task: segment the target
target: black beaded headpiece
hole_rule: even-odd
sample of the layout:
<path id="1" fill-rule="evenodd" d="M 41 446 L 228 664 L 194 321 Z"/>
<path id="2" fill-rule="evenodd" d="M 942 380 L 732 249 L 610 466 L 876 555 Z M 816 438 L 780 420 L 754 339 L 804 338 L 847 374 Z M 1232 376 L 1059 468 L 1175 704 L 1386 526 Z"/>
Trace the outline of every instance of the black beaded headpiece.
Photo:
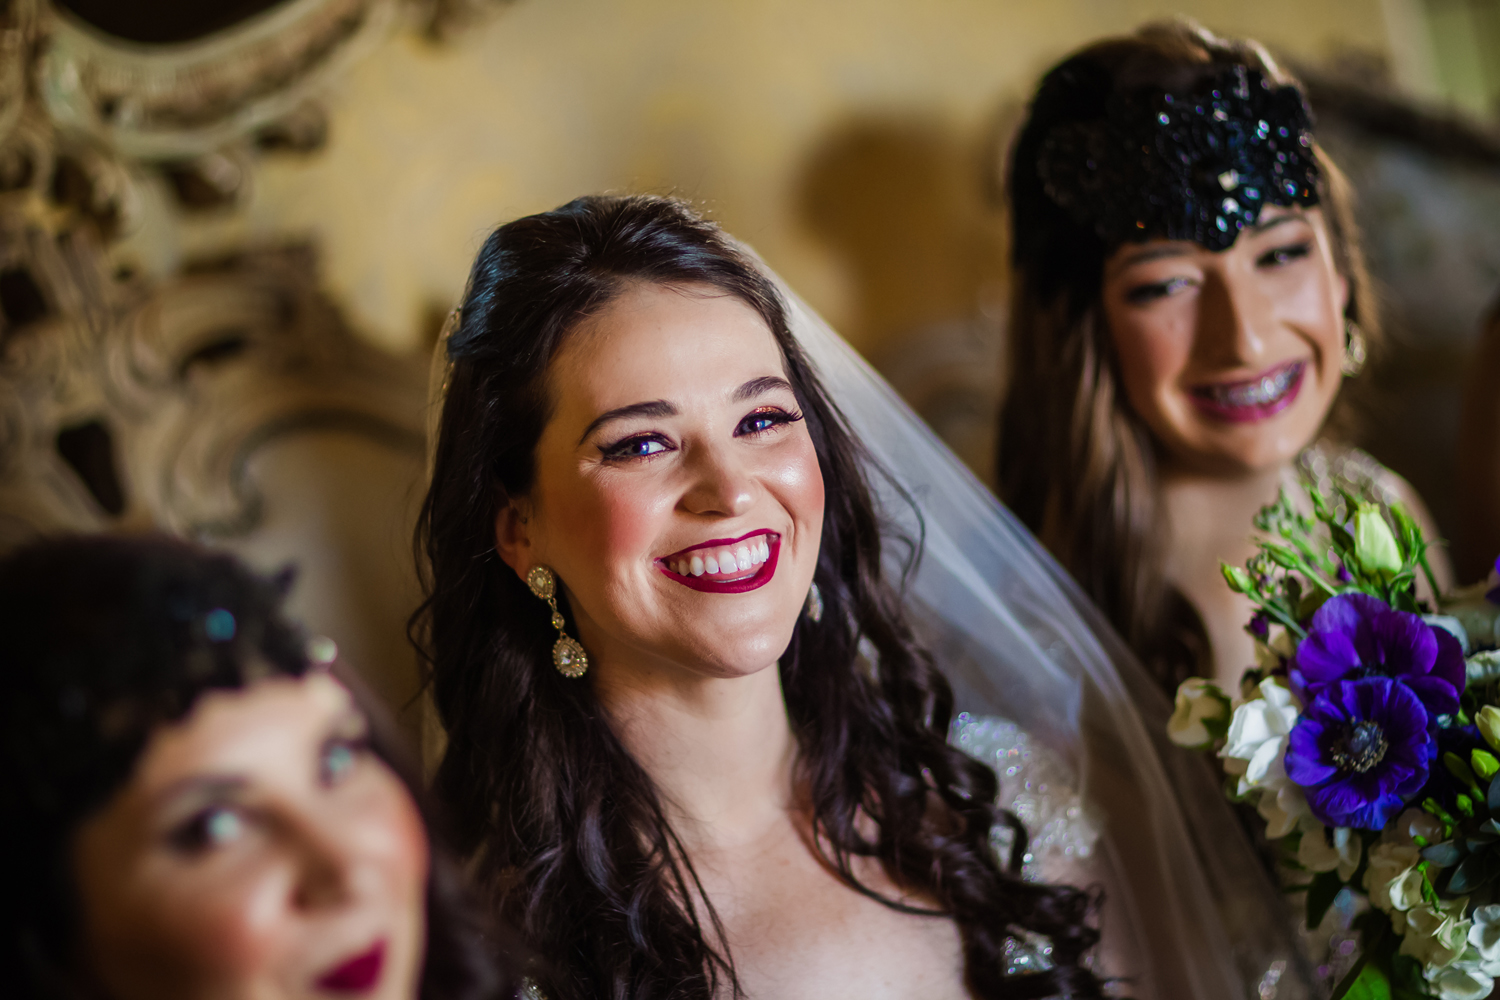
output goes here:
<path id="1" fill-rule="evenodd" d="M 1211 78 L 1189 95 L 1144 91 L 1112 94 L 1103 119 L 1058 125 L 1047 135 L 1038 154 L 1037 171 L 1048 196 L 1083 226 L 1093 229 L 1108 247 L 1155 238 L 1193 241 L 1215 252 L 1231 247 L 1242 229 L 1255 224 L 1264 204 L 1312 206 L 1318 204 L 1319 171 L 1313 150 L 1310 113 L 1299 90 L 1292 86 L 1273 87 L 1258 70 L 1238 66 Z"/>

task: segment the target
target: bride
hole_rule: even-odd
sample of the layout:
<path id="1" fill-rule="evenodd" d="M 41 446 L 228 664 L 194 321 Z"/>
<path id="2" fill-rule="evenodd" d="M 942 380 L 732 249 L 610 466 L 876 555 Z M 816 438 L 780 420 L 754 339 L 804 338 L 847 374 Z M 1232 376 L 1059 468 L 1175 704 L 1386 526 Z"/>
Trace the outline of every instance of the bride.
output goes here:
<path id="1" fill-rule="evenodd" d="M 597 997 L 1103 997 L 1106 975 L 1123 977 L 1131 994 L 1198 997 L 1299 995 L 1261 887 L 1230 885 L 1256 864 L 1209 872 L 1196 859 L 1224 809 L 1210 783 L 1169 786 L 1153 736 L 1161 727 L 1131 710 L 1128 685 L 1146 683 L 1066 580 L 839 342 L 716 227 L 671 199 L 590 197 L 498 228 L 481 250 L 448 337 L 433 476 L 418 532 L 429 593 L 417 620 L 447 743 L 434 781 L 485 891 L 548 963 L 533 978 L 551 1000 Z M 1022 725 L 955 712 L 955 688 L 967 708 L 1004 714 Z M 1227 892 L 1238 904 L 1224 916 L 1213 901 Z M 1061 882 L 1103 887 L 1099 897 Z"/>

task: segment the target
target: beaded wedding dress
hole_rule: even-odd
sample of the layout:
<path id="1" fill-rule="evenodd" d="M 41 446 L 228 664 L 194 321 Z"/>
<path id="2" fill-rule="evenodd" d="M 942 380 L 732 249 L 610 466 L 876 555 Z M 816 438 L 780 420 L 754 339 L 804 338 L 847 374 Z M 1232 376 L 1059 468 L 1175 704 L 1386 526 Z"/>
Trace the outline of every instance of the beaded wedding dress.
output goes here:
<path id="1" fill-rule="evenodd" d="M 915 621 L 954 688 L 959 711 L 950 736 L 954 744 L 994 767 L 1002 783 L 1001 804 L 1013 811 L 1029 831 L 1025 876 L 1103 889 L 1098 971 L 1121 979 L 1120 993 L 1139 998 L 1298 1000 L 1314 995 L 1288 907 L 1227 805 L 1209 766 L 1166 741 L 1167 700 L 1074 582 L 855 352 L 783 284 L 792 330 L 817 367 L 827 389 L 868 451 L 883 513 L 909 537 L 922 540 L 922 555 L 904 591 Z M 1017 933 L 1008 960 L 1016 972 L 1046 964 L 1048 944 Z"/>

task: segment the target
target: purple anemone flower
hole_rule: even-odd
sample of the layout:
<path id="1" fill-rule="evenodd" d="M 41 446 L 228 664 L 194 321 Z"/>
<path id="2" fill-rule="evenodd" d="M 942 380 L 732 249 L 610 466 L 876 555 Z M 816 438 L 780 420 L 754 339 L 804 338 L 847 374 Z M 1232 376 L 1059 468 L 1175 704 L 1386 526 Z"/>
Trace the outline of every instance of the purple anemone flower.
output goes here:
<path id="1" fill-rule="evenodd" d="M 1412 690 L 1421 701 L 1430 719 L 1457 712 L 1467 670 L 1460 642 L 1446 630 L 1433 628 L 1415 614 L 1394 610 L 1377 598 L 1359 593 L 1332 597 L 1313 616 L 1307 637 L 1298 646 L 1289 674 L 1293 688 L 1306 704 L 1331 684 L 1367 677 L 1390 677 Z"/>
<path id="2" fill-rule="evenodd" d="M 1284 763 L 1289 778 L 1303 788 L 1313 815 L 1326 826 L 1378 830 L 1384 828 L 1427 781 L 1432 740 L 1427 728 L 1427 713 L 1418 697 L 1404 685 L 1386 677 L 1373 677 L 1327 685 L 1307 708 L 1290 734 Z"/>

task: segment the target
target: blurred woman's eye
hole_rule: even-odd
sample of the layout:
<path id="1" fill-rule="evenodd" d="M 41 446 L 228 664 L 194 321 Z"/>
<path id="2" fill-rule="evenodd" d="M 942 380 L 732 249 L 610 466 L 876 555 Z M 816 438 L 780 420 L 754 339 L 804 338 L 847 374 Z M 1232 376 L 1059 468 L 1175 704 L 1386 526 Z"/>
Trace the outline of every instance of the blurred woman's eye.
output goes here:
<path id="1" fill-rule="evenodd" d="M 1312 247 L 1310 242 L 1301 242 L 1273 249 L 1262 255 L 1257 261 L 1257 266 L 1266 267 L 1283 265 L 1310 255 Z"/>
<path id="2" fill-rule="evenodd" d="M 790 413 L 778 407 L 765 407 L 752 412 L 742 419 L 735 431 L 736 436 L 749 436 L 764 433 L 777 427 L 795 422 L 802 419 L 802 413 Z"/>
<path id="3" fill-rule="evenodd" d="M 1128 290 L 1125 297 L 1127 302 L 1133 305 L 1143 305 L 1167 297 L 1192 284 L 1191 279 L 1184 277 L 1174 277 L 1165 281 L 1139 285 Z"/>
<path id="4" fill-rule="evenodd" d="M 222 806 L 214 806 L 201 811 L 173 830 L 170 837 L 174 846 L 185 852 L 194 853 L 210 850 L 236 842 L 244 835 L 246 822 L 244 818 L 236 809 Z"/>
<path id="5" fill-rule="evenodd" d="M 638 435 L 610 445 L 601 447 L 601 453 L 606 460 L 624 460 L 648 457 L 668 451 L 670 446 L 665 439 L 657 435 Z"/>
<path id="6" fill-rule="evenodd" d="M 320 778 L 325 785 L 334 785 L 343 780 L 355 766 L 359 758 L 367 749 L 367 744 L 345 740 L 335 740 L 325 745 L 320 763 Z"/>

